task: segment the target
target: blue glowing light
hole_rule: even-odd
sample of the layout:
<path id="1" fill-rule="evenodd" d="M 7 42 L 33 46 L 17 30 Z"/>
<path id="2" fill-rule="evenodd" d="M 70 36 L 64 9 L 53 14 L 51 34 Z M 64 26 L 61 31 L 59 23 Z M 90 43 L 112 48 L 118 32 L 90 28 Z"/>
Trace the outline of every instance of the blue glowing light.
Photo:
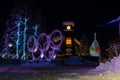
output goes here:
<path id="1" fill-rule="evenodd" d="M 16 59 L 20 58 L 19 57 L 19 47 L 20 35 L 20 23 L 21 22 L 17 23 L 18 31 L 17 30 L 17 34 L 16 47 Z"/>
<path id="2" fill-rule="evenodd" d="M 23 54 L 21 58 L 23 58 L 23 60 L 27 59 L 25 58 L 26 54 L 26 50 L 25 52 L 26 46 L 26 35 L 27 27 L 28 29 L 27 23 L 29 19 L 25 18 L 23 23 L 24 25 L 23 38 Z"/>
<path id="3" fill-rule="evenodd" d="M 39 26 L 37 25 L 35 25 L 34 30 L 34 35 L 37 36 L 37 31 Z"/>

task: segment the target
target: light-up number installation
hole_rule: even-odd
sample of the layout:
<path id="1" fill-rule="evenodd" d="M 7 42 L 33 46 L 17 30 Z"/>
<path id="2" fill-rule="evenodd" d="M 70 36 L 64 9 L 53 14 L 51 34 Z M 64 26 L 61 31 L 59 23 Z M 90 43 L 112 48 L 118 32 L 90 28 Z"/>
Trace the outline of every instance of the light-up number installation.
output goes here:
<path id="1" fill-rule="evenodd" d="M 63 38 L 61 31 L 59 30 L 55 30 L 50 33 L 52 34 L 47 35 L 46 33 L 42 33 L 36 38 L 35 36 L 31 36 L 28 40 L 27 45 L 28 51 L 32 53 L 32 58 L 35 62 L 36 61 L 40 60 L 44 58 L 45 60 L 49 61 L 55 58 L 56 56 L 56 51 L 59 50 L 62 44 L 62 36 Z M 36 57 L 35 55 L 38 50 L 40 52 L 37 54 L 40 54 Z"/>

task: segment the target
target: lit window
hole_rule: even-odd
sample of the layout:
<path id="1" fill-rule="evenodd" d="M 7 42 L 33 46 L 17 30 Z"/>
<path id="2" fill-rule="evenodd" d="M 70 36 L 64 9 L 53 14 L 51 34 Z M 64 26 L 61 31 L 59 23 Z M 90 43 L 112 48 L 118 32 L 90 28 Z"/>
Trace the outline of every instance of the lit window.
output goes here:
<path id="1" fill-rule="evenodd" d="M 67 45 L 71 45 L 72 43 L 72 41 L 70 37 L 68 38 L 66 38 L 66 43 Z"/>

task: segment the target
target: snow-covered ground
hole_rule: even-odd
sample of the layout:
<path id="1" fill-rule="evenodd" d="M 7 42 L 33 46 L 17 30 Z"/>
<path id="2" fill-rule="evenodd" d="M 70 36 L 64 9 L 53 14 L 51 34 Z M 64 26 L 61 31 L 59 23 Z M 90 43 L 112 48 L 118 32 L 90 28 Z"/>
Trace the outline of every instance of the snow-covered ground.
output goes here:
<path id="1" fill-rule="evenodd" d="M 116 73 L 111 72 L 101 73 L 97 74 L 93 73 L 92 74 L 88 72 L 89 73 L 83 72 L 77 72 L 79 71 L 75 72 L 76 71 L 72 72 L 66 71 L 62 70 L 64 71 L 61 71 L 57 70 L 59 71 L 51 70 L 44 70 L 40 71 L 39 69 L 39 73 L 35 73 L 37 72 L 33 70 L 34 71 L 30 71 L 29 69 L 26 71 L 22 71 L 22 73 L 18 73 L 18 71 L 13 70 L 12 72 L 12 70 L 9 72 L 4 73 L 0 73 L 0 80 L 119 80 L 120 78 L 120 72 L 114 72 Z"/>
<path id="2" fill-rule="evenodd" d="M 0 67 L 0 80 L 119 80 L 120 78 L 120 56 L 117 57 L 113 59 L 109 62 L 104 63 L 100 63 L 100 65 L 98 67 L 94 68 L 89 68 L 89 70 L 87 66 L 86 68 L 82 67 L 83 68 L 79 67 L 75 68 L 69 67 L 69 69 L 66 68 L 68 67 L 57 68 L 48 69 L 48 70 L 44 68 L 44 70 L 41 68 L 36 68 L 20 67 Z"/>

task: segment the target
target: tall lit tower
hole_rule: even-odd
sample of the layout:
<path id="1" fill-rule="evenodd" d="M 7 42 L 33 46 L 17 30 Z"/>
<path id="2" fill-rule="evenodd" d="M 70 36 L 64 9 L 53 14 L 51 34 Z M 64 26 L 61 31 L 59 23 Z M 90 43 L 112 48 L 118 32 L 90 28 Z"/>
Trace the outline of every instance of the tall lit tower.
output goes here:
<path id="1" fill-rule="evenodd" d="M 71 55 L 75 55 L 75 51 L 74 42 L 74 22 L 70 21 L 65 21 L 67 22 L 63 22 L 63 26 L 66 28 L 63 30 L 65 38 L 64 41 L 65 39 L 64 43 L 65 41 L 65 56 Z"/>

